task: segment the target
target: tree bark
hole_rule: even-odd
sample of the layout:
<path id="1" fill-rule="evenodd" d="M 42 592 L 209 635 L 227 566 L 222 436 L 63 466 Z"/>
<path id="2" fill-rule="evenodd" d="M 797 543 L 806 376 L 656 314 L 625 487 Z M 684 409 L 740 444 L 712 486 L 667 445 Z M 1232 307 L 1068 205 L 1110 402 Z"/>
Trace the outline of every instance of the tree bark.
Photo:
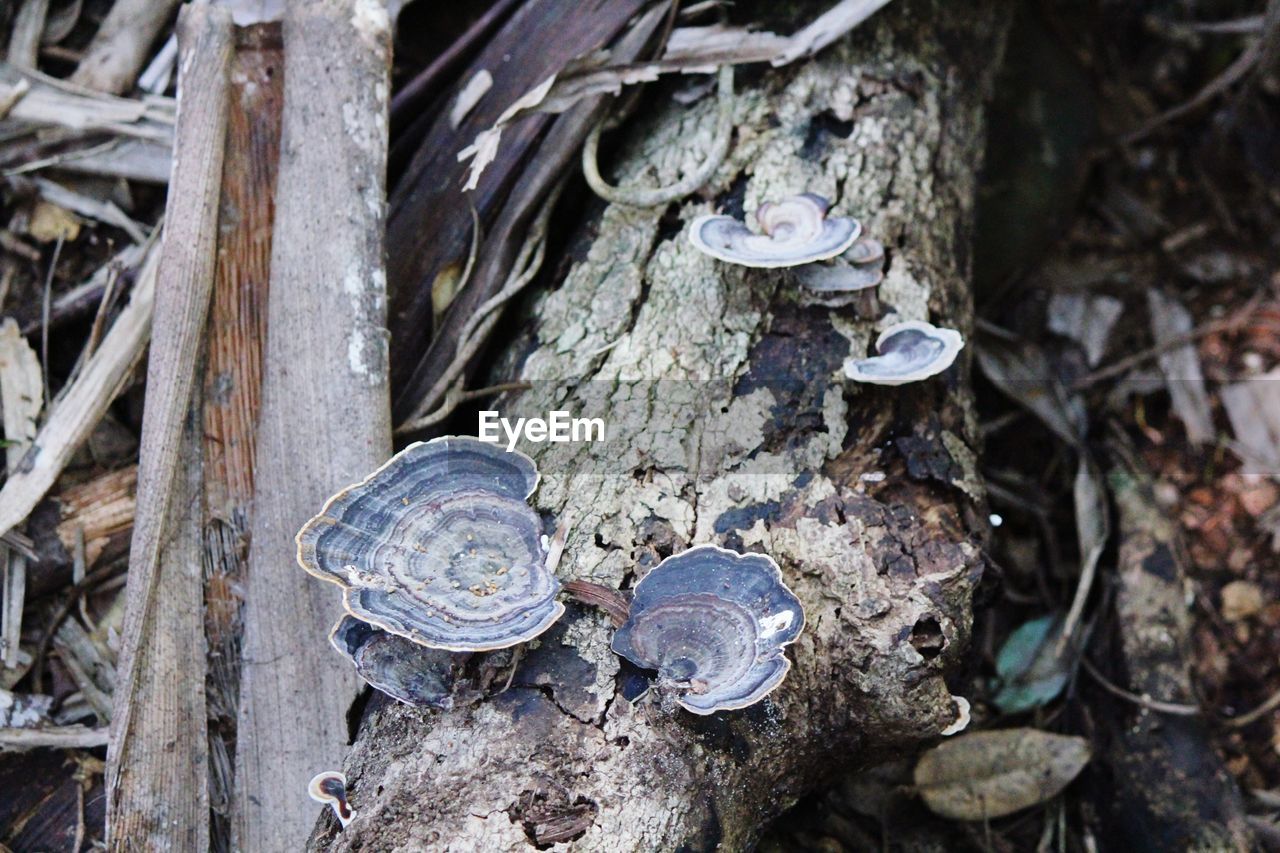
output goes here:
<path id="1" fill-rule="evenodd" d="M 663 211 L 594 206 L 574 245 L 587 247 L 558 284 L 530 307 L 524 334 L 506 347 L 499 378 L 525 377 L 533 386 L 500 407 L 508 419 L 560 410 L 607 421 L 604 443 L 522 445 L 538 462 L 544 479 L 533 500 L 544 514 L 573 522 L 559 575 L 626 589 L 662 556 L 705 542 L 772 554 L 807 610 L 807 628 L 788 653 L 795 665 L 780 688 L 754 708 L 702 717 L 622 695 L 637 678 L 609 649 L 612 627 L 604 614 L 571 605 L 563 621 L 526 650 L 508 690 L 441 714 L 373 702 L 345 768 L 356 819 L 343 831 L 326 815 L 312 837 L 312 849 L 524 850 L 562 840 L 581 850 L 744 848 L 778 812 L 832 777 L 932 739 L 956 717 L 944 677 L 969 640 L 972 593 L 983 569 L 984 497 L 975 467 L 977 441 L 965 364 L 927 382 L 894 388 L 848 385 L 841 376 L 844 358 L 864 355 L 878 330 L 896 321 L 923 319 L 968 331 L 971 321 L 968 242 L 982 133 L 982 107 L 1004 26 L 994 3 L 898 2 L 808 64 L 764 74 L 736 98 L 734 148 L 701 197 Z M 700 254 L 687 241 L 686 222 L 716 208 L 753 211 L 762 201 L 806 191 L 826 196 L 890 248 L 878 319 L 804 305 L 785 273 L 723 265 Z M 684 108 L 659 97 L 627 136 L 609 179 L 622 184 L 669 184 L 700 163 L 716 123 L 714 98 Z"/>

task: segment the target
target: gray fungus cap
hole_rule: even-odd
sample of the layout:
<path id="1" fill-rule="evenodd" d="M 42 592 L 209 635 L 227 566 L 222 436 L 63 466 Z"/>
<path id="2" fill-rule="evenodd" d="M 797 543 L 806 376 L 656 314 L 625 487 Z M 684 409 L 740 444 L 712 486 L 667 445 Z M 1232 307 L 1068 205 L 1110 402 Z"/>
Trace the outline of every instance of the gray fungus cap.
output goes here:
<path id="1" fill-rule="evenodd" d="M 689 238 L 693 245 L 704 253 L 723 262 L 758 268 L 774 268 L 793 267 L 835 257 L 848 249 L 859 236 L 862 227 L 856 220 L 845 217 L 826 217 L 829 204 L 822 196 L 807 193 L 788 198 L 776 203 L 765 203 L 757 210 L 756 217 L 763 233 L 754 233 L 744 223 L 726 215 L 705 215 L 696 218 L 690 225 Z"/>
<path id="2" fill-rule="evenodd" d="M 965 344 L 959 331 L 936 327 L 926 322 L 911 321 L 897 324 L 886 329 L 879 335 L 876 344 L 878 355 L 863 359 L 848 359 L 843 366 L 848 379 L 864 383 L 884 385 L 899 385 L 922 380 L 942 372 L 951 366 Z"/>
<path id="3" fill-rule="evenodd" d="M 760 554 L 742 554 L 711 545 L 701 545 L 663 560 L 637 584 L 628 619 L 613 636 L 612 650 L 641 668 L 657 671 L 659 684 L 677 690 L 679 705 L 696 714 L 705 715 L 719 711 L 744 708 L 758 702 L 782 682 L 791 665 L 783 649 L 800 635 L 805 622 L 801 603 L 783 581 L 779 567 L 770 557 Z"/>
<path id="4" fill-rule="evenodd" d="M 297 560 L 307 572 L 343 587 L 345 609 L 360 620 L 425 646 L 456 651 L 484 651 L 517 645 L 539 635 L 564 612 L 556 598 L 561 586 L 548 566 L 540 517 L 527 503 L 539 480 L 535 464 L 526 456 L 471 437 L 442 437 L 407 447 L 363 481 L 339 492 L 297 533 Z"/>

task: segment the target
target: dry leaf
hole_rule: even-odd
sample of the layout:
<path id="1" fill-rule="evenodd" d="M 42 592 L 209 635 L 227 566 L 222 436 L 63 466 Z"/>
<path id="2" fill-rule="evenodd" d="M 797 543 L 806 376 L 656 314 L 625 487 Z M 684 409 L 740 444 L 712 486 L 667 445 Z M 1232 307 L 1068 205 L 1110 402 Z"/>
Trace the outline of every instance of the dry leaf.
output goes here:
<path id="1" fill-rule="evenodd" d="M 42 243 L 52 243 L 61 238 L 69 242 L 73 241 L 78 237 L 81 225 L 80 218 L 65 208 L 43 200 L 38 200 L 35 204 L 27 231 L 32 238 Z"/>
<path id="2" fill-rule="evenodd" d="M 6 318 L 0 326 L 0 402 L 3 406 L 4 439 L 9 443 L 10 470 L 26 451 L 37 434 L 38 418 L 43 406 L 43 375 L 39 357 L 22 334 L 17 323 L 11 318 Z"/>
<path id="3" fill-rule="evenodd" d="M 1280 476 L 1280 381 L 1280 369 L 1274 369 L 1270 372 L 1221 388 L 1220 396 L 1236 438 L 1235 449 L 1245 462 L 1243 473 L 1247 475 L 1265 474 L 1274 477 Z"/>
<path id="4" fill-rule="evenodd" d="M 1221 591 L 1222 605 L 1221 610 L 1223 618 L 1230 622 L 1238 622 L 1255 615 L 1260 612 L 1265 603 L 1263 593 L 1259 586 L 1249 581 L 1238 580 L 1226 584 Z"/>
<path id="5" fill-rule="evenodd" d="M 1049 301 L 1047 312 L 1049 330 L 1078 343 L 1083 350 L 1089 367 L 1096 367 L 1101 361 L 1110 341 L 1111 332 L 1123 311 L 1124 305 L 1122 301 L 1112 296 L 1068 292 L 1054 294 Z"/>
<path id="6" fill-rule="evenodd" d="M 937 814 L 957 820 L 981 820 L 1001 817 L 1045 801 L 1057 795 L 1077 776 L 1090 759 L 1090 747 L 1085 738 L 1052 734 L 1029 728 L 1020 728 L 963 734 L 944 742 L 922 756 L 914 771 L 915 786 L 928 807 Z"/>
<path id="7" fill-rule="evenodd" d="M 1198 445 L 1211 442 L 1215 435 L 1210 407 L 1199 356 L 1194 346 L 1187 344 L 1162 353 L 1158 359 L 1175 413 L 1183 422 L 1189 441 Z M 1147 292 L 1152 333 L 1157 344 L 1163 346 L 1190 333 L 1193 326 L 1191 314 L 1175 297 L 1153 288 Z"/>

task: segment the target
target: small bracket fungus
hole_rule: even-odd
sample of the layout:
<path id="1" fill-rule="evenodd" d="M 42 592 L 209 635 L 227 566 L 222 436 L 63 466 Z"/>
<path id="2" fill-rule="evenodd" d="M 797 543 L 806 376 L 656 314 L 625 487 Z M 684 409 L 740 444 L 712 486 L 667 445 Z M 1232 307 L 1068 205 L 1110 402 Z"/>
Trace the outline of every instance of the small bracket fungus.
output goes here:
<path id="1" fill-rule="evenodd" d="M 846 252 L 828 262 L 810 264 L 798 267 L 792 273 L 807 292 L 806 302 L 833 307 L 839 307 L 855 303 L 868 295 L 862 292 L 877 287 L 884 279 L 883 267 L 884 247 L 880 242 L 870 238 L 863 238 L 854 242 Z"/>
<path id="2" fill-rule="evenodd" d="M 363 481 L 336 494 L 297 535 L 298 562 L 311 574 L 344 587 L 344 608 L 358 619 L 425 646 L 455 651 L 486 651 L 515 645 L 536 637 L 560 617 L 565 607 L 555 599 L 561 587 L 549 562 L 539 517 L 527 503 L 540 478 L 529 457 L 471 437 L 443 437 L 409 446 Z"/>
<path id="3" fill-rule="evenodd" d="M 313 800 L 331 806 L 342 827 L 349 825 L 355 817 L 355 811 L 350 807 L 346 792 L 346 777 L 342 773 L 335 771 L 323 771 L 312 778 L 308 786 L 308 793 Z"/>
<path id="4" fill-rule="evenodd" d="M 935 327 L 927 322 L 911 321 L 894 325 L 882 332 L 876 342 L 878 355 L 864 359 L 848 359 L 843 366 L 848 379 L 860 382 L 883 385 L 899 385 L 922 380 L 942 372 L 952 365 L 964 344 L 962 336 L 955 330 Z"/>
<path id="5" fill-rule="evenodd" d="M 454 653 L 417 644 L 403 637 L 387 632 L 348 615 L 343 617 L 334 627 L 330 635 L 330 642 L 345 657 L 351 660 L 360 676 L 378 690 L 406 704 L 445 710 L 453 706 L 451 687 Z"/>
<path id="6" fill-rule="evenodd" d="M 952 701 L 957 713 L 955 720 L 950 724 L 941 730 L 940 735 L 945 737 L 952 736 L 966 729 L 971 719 L 971 707 L 969 702 L 966 698 L 958 696 L 952 696 Z"/>
<path id="7" fill-rule="evenodd" d="M 801 194 L 776 203 L 765 203 L 757 210 L 756 217 L 763 234 L 754 233 L 743 223 L 726 215 L 706 215 L 698 217 L 691 223 L 689 234 L 692 244 L 704 253 L 724 262 L 755 268 L 774 268 L 793 267 L 835 257 L 848 249 L 860 234 L 861 226 L 856 220 L 845 217 L 827 217 L 828 201 L 814 194 Z"/>
<path id="8" fill-rule="evenodd" d="M 637 584 L 628 619 L 613 636 L 612 650 L 643 669 L 658 671 L 658 687 L 676 691 L 678 704 L 695 714 L 707 715 L 718 711 L 740 709 L 755 704 L 780 684 L 791 666 L 783 648 L 798 637 L 804 626 L 804 611 L 798 599 L 784 583 L 779 566 L 767 555 L 744 554 L 705 544 L 663 560 Z"/>

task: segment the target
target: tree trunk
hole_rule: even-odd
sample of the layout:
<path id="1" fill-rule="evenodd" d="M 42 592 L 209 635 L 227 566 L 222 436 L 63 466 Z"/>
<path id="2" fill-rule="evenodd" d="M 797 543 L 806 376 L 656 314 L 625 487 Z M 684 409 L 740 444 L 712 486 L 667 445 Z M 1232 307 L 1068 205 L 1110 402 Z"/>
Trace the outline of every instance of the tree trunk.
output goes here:
<path id="1" fill-rule="evenodd" d="M 971 322 L 969 240 L 984 95 L 996 66 L 1003 17 L 992 3 L 897 2 L 807 65 L 765 73 L 736 96 L 734 148 L 702 196 L 664 210 L 590 206 L 568 274 L 530 307 L 525 336 L 510 344 L 500 363 L 533 386 L 500 407 L 508 419 L 559 410 L 606 420 L 604 443 L 522 445 L 538 462 L 544 479 L 533 501 L 548 516 L 573 521 L 559 576 L 625 588 L 663 556 L 706 542 L 772 554 L 807 610 L 807 628 L 788 652 L 795 666 L 779 689 L 753 708 L 703 717 L 622 696 L 639 676 L 610 651 L 611 624 L 603 614 L 572 605 L 560 624 L 524 652 L 508 689 L 449 712 L 427 712 L 392 703 L 372 703 L 346 767 L 356 820 L 343 831 L 326 815 L 312 838 L 312 849 L 526 850 L 555 841 L 574 841 L 573 849 L 742 849 L 780 810 L 835 776 L 935 738 L 956 716 L 944 677 L 968 643 L 973 589 L 983 570 L 984 499 L 975 466 L 977 440 L 965 365 L 926 382 L 899 387 L 852 386 L 841 378 L 844 358 L 864 355 L 878 330 L 898 320 L 926 320 L 967 331 Z M 688 243 L 685 223 L 716 208 L 752 211 L 762 201 L 806 191 L 826 196 L 890 248 L 877 319 L 804 305 L 784 272 L 720 265 Z M 643 119 L 628 126 L 610 178 L 621 184 L 669 184 L 700 163 L 716 124 L 714 97 L 685 108 L 660 95 Z"/>

